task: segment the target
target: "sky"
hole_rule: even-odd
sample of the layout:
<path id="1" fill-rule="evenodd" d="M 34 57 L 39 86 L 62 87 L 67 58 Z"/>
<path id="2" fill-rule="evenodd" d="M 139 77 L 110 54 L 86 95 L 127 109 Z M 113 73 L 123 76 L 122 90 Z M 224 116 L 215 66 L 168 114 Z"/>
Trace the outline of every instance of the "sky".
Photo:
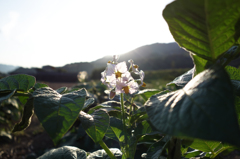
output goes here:
<path id="1" fill-rule="evenodd" d="M 90 62 L 108 55 L 114 55 L 126 53 L 142 46 L 157 43 L 166 43 L 173 42 L 174 40 L 162 15 L 162 11 L 166 5 L 174 0 L 81 0 L 13 0 L 15 1 L 2 0 L 0 3 L 0 64 L 5 64 L 26 67 L 41 67 L 45 65 L 59 66 L 63 66 L 67 64 L 78 62 Z"/>

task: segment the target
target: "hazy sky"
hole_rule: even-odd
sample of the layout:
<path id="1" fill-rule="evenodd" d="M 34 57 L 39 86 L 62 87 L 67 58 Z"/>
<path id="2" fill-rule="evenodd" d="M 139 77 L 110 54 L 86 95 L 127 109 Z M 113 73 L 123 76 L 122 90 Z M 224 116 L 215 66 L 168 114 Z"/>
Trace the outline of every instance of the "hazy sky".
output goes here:
<path id="1" fill-rule="evenodd" d="M 4 64 L 8 64 L 26 67 L 42 67 L 43 65 L 62 66 L 69 63 L 89 61 L 93 61 L 106 55 L 122 54 L 141 46 L 158 42 L 163 43 L 174 42 L 166 23 L 162 16 L 162 11 L 167 4 L 174 0 L 95 0 L 13 0 L 15 1 L 2 0 L 0 3 L 0 63 Z"/>

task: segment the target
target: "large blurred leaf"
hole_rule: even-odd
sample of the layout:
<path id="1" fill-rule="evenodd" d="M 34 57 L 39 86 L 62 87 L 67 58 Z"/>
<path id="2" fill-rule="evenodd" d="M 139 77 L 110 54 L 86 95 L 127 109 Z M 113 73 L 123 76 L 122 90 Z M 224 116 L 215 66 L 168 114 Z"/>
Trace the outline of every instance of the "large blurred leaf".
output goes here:
<path id="1" fill-rule="evenodd" d="M 17 75 L 13 75 L 0 79 L 0 91 L 8 90 L 12 90 L 16 89 L 20 91 L 26 92 L 33 87 L 36 81 L 35 77 L 29 75 L 19 74 Z"/>
<path id="2" fill-rule="evenodd" d="M 64 147 L 60 147 L 56 149 L 53 149 L 45 153 L 37 159 L 86 159 L 87 155 L 87 153 L 83 150 L 76 147 L 70 146 L 62 146 Z"/>
<path id="3" fill-rule="evenodd" d="M 200 57 L 207 60 L 213 61 L 235 44 L 240 43 L 239 39 L 240 35 L 240 10 L 239 8 L 240 4 L 240 0 L 177 0 L 167 5 L 163 12 L 163 16 L 167 22 L 170 30 L 173 36 L 176 41 L 180 46 L 185 48 Z"/>
<path id="4" fill-rule="evenodd" d="M 226 72 L 221 68 L 212 68 L 214 69 L 209 69 L 201 73 L 191 80 L 183 89 L 163 95 L 153 95 L 146 103 L 146 109 L 150 120 L 154 127 L 158 129 L 160 132 L 175 136 L 185 136 L 210 140 L 217 140 L 234 144 L 240 146 L 240 132 L 234 106 L 234 98 L 230 80 Z"/>
<path id="5" fill-rule="evenodd" d="M 86 91 L 87 90 L 83 89 L 62 95 L 57 92 L 54 90 L 48 87 L 44 87 L 39 89 L 38 89 L 33 93 L 34 101 L 34 109 L 37 116 L 39 120 L 45 129 L 51 137 L 56 145 L 56 143 L 57 143 L 73 124 L 82 108 L 84 104 L 86 95 Z"/>
<path id="6" fill-rule="evenodd" d="M 82 125 L 86 132 L 93 140 L 93 141 L 97 143 L 98 142 L 102 140 L 109 126 L 109 118 L 108 114 L 104 111 L 103 110 L 99 110 L 92 113 L 93 114 L 88 114 L 82 111 L 80 112 L 79 117 L 81 121 Z"/>
<path id="7" fill-rule="evenodd" d="M 33 106 L 33 98 L 30 98 L 27 102 L 24 107 L 24 111 L 23 112 L 21 121 L 15 125 L 13 130 L 12 131 L 12 132 L 21 131 L 25 129 L 29 126 L 31 122 L 31 118 L 34 113 Z"/>

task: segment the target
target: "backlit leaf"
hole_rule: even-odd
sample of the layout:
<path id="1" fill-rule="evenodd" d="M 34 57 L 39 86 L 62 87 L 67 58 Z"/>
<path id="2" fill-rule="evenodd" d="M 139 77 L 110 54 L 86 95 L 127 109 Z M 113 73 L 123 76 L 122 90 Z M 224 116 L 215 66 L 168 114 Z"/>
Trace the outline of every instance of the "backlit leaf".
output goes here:
<path id="1" fill-rule="evenodd" d="M 92 113 L 93 114 L 88 114 L 82 111 L 81 111 L 79 115 L 79 119 L 81 120 L 82 125 L 86 132 L 93 140 L 93 141 L 97 143 L 98 142 L 102 140 L 109 126 L 109 118 L 108 114 L 104 111 L 103 110 L 99 110 Z"/>
<path id="2" fill-rule="evenodd" d="M 33 104 L 33 98 L 29 98 L 26 104 L 25 104 L 23 112 L 21 121 L 15 125 L 13 130 L 12 131 L 12 132 L 21 131 L 25 129 L 29 126 L 31 122 L 31 118 L 34 113 Z"/>
<path id="3" fill-rule="evenodd" d="M 75 121 L 84 104 L 86 96 L 86 90 L 84 89 L 79 90 L 65 94 L 62 95 L 57 92 L 54 90 L 48 87 L 43 87 L 33 92 L 34 102 L 34 109 L 37 116 L 39 120 L 45 129 L 51 137 L 56 145 L 59 140 L 60 140 L 62 136 L 66 133 L 73 124 Z"/>
<path id="4" fill-rule="evenodd" d="M 185 136 L 204 139 L 207 140 L 216 140 L 231 143 L 229 144 L 240 145 L 240 132 L 237 120 L 234 104 L 234 97 L 230 79 L 224 69 L 220 68 L 212 68 L 214 69 L 209 69 L 201 73 L 191 80 L 183 89 L 163 95 L 159 95 L 157 94 L 151 97 L 146 103 L 146 109 L 150 120 L 154 127 L 158 129 L 160 132 L 175 136 L 181 137 Z"/>
<path id="5" fill-rule="evenodd" d="M 21 91 L 26 92 L 33 87 L 36 81 L 35 77 L 29 75 L 19 74 L 17 75 L 13 75 L 0 79 L 0 91 L 9 90 L 13 90 L 17 89 L 17 91 Z"/>
<path id="6" fill-rule="evenodd" d="M 163 12 L 163 16 L 167 22 L 170 30 L 173 36 L 176 41 L 180 46 L 185 48 L 203 59 L 212 61 L 218 58 L 221 54 L 225 52 L 231 47 L 235 44 L 239 43 L 240 31 L 240 10 L 239 8 L 240 4 L 240 0 L 199 0 L 177 0 L 167 5 Z"/>

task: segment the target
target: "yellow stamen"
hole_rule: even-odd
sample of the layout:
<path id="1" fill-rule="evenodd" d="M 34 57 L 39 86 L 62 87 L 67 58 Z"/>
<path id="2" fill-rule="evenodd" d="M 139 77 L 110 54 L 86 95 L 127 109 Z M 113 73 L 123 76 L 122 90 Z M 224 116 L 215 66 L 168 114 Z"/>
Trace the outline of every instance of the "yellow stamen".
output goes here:
<path id="1" fill-rule="evenodd" d="M 121 72 L 117 72 L 116 73 L 115 72 L 116 78 L 121 77 L 122 72 L 121 74 Z"/>
<path id="2" fill-rule="evenodd" d="M 110 61 L 108 61 L 108 63 L 113 63 Z"/>
<path id="3" fill-rule="evenodd" d="M 138 68 L 140 67 L 137 65 L 133 65 L 133 67 L 137 69 Z"/>
<path id="4" fill-rule="evenodd" d="M 146 87 L 146 83 L 144 82 L 143 81 L 142 87 Z"/>
<path id="5" fill-rule="evenodd" d="M 130 87 L 126 86 L 124 87 L 123 88 L 123 89 L 126 95 L 127 94 L 129 93 L 129 88 Z"/>

